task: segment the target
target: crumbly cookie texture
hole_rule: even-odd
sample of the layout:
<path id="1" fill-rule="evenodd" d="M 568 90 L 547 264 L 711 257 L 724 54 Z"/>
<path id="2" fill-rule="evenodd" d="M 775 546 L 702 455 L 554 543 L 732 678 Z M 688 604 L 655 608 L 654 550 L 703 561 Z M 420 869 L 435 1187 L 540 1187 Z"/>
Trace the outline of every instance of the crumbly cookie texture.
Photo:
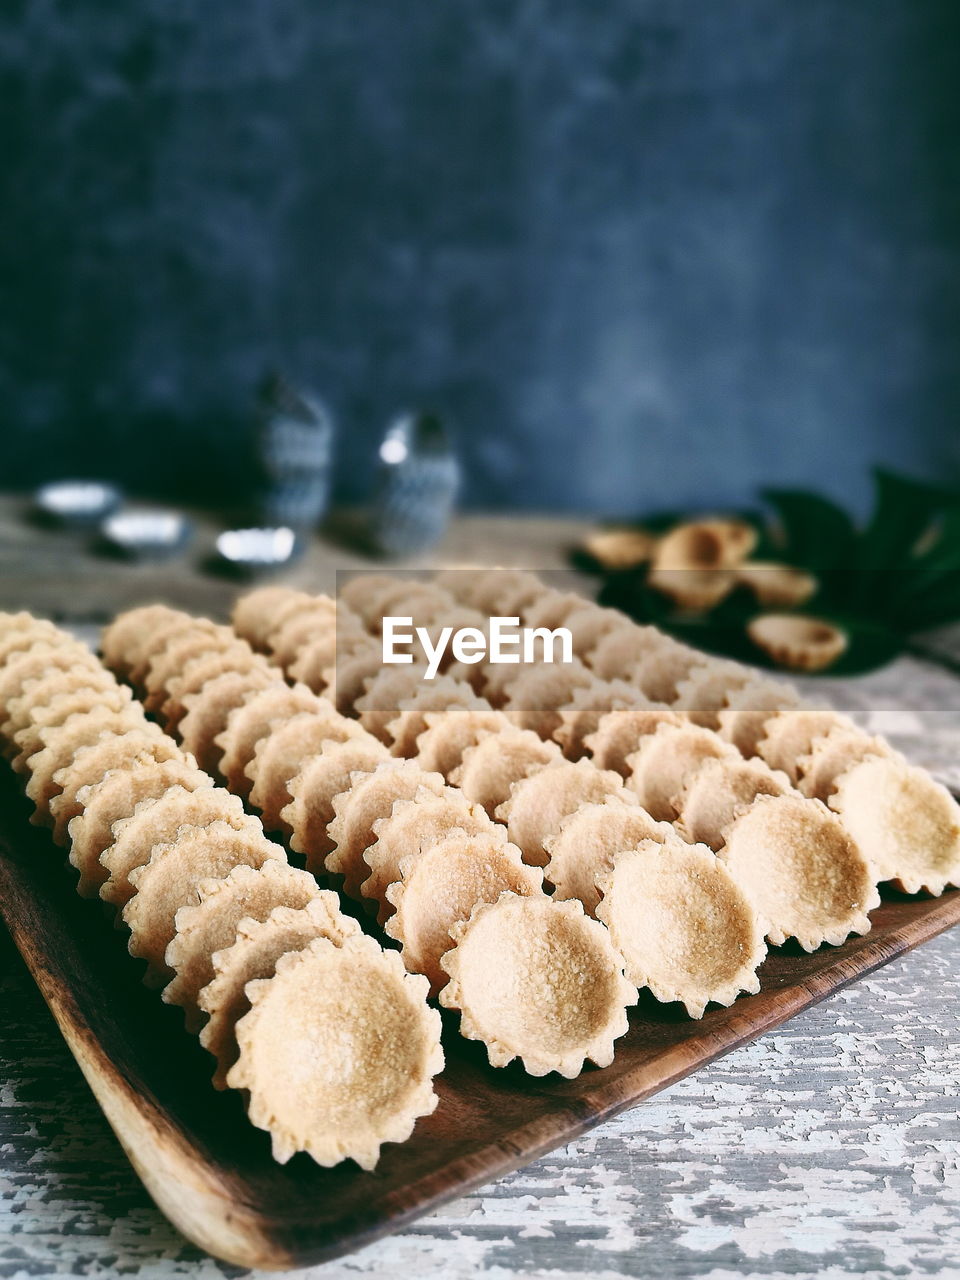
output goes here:
<path id="1" fill-rule="evenodd" d="M 793 936 L 804 950 L 813 951 L 824 942 L 839 946 L 852 934 L 864 934 L 870 930 L 869 912 L 880 904 L 875 877 L 859 843 L 850 834 L 838 817 L 819 801 L 791 795 L 761 796 L 731 825 L 719 854 L 764 923 L 767 940 L 777 946 Z"/>
<path id="2" fill-rule="evenodd" d="M 402 944 L 401 954 L 408 970 L 426 975 L 431 982 L 431 994 L 436 995 L 447 980 L 439 960 L 453 945 L 450 932 L 454 925 L 468 918 L 478 902 L 496 901 L 503 891 L 526 895 L 543 894 L 543 873 L 523 863 L 520 850 L 494 830 L 469 833 L 457 827 L 437 842 L 399 858 L 398 878 L 385 889 L 385 898 L 395 913 L 386 921 L 385 933 Z"/>
<path id="3" fill-rule="evenodd" d="M 839 779 L 828 803 L 867 858 L 877 881 L 891 881 L 909 894 L 925 891 L 937 897 L 950 885 L 960 886 L 960 806 L 951 794 L 924 771 L 895 756 L 873 757 L 852 765 Z"/>
<path id="4" fill-rule="evenodd" d="M 554 1071 L 569 1079 L 579 1075 L 588 1060 L 605 1067 L 613 1061 L 615 1041 L 628 1030 L 626 1008 L 637 1001 L 636 988 L 624 978 L 622 957 L 616 952 L 605 926 L 586 916 L 579 901 L 556 902 L 544 896 L 520 896 L 507 892 L 494 903 L 478 903 L 468 919 L 450 930 L 456 945 L 439 960 L 451 981 L 440 991 L 440 1004 L 461 1011 L 460 1034 L 485 1044 L 491 1066 L 500 1067 L 519 1057 L 529 1075 L 542 1076 Z"/>
<path id="5" fill-rule="evenodd" d="M 249 1091 L 248 1114 L 252 1123 L 270 1134 L 274 1158 L 283 1163 L 298 1151 L 306 1151 L 317 1163 L 328 1167 L 350 1157 L 365 1170 L 374 1168 L 384 1143 L 406 1141 L 419 1118 L 433 1113 L 439 1100 L 431 1082 L 443 1067 L 439 1014 L 426 1005 L 427 979 L 406 973 L 398 953 L 384 952 L 370 937 L 358 936 L 346 939 L 341 946 L 321 937 L 277 961 L 274 977 L 250 982 L 245 990 L 252 1008 L 235 1025 L 239 1057 L 227 1076 L 227 1085 Z"/>
<path id="6" fill-rule="evenodd" d="M 730 1006 L 741 992 L 754 993 L 761 989 L 757 969 L 765 956 L 764 930 L 751 903 L 726 867 L 707 847 L 674 839 L 660 843 L 648 840 L 617 855 L 612 869 L 600 874 L 597 881 L 601 896 L 596 915 L 608 926 L 613 944 L 625 958 L 625 976 L 639 988 L 648 988 L 659 1001 L 682 1003 L 691 1017 L 701 1018 L 709 1002 Z"/>

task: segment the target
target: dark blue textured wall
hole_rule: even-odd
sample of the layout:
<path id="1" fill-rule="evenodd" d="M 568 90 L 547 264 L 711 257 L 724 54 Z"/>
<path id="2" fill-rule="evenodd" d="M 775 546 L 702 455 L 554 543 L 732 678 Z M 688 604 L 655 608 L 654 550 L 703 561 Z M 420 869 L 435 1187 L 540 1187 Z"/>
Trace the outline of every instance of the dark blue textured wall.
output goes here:
<path id="1" fill-rule="evenodd" d="M 960 5 L 934 0 L 509 0 L 323 0 L 138 0 L 7 0 L 0 13 L 0 220 L 0 484 L 25 484 L 56 471 L 109 469 L 146 488 L 241 493 L 251 477 L 248 397 L 265 364 L 277 364 L 326 393 L 343 423 L 338 485 L 347 498 L 365 491 L 375 439 L 392 407 L 425 398 L 455 415 L 473 503 L 627 511 L 652 503 L 742 500 L 759 482 L 813 482 L 858 502 L 867 464 L 881 458 L 921 473 L 960 476 L 958 359 Z"/>

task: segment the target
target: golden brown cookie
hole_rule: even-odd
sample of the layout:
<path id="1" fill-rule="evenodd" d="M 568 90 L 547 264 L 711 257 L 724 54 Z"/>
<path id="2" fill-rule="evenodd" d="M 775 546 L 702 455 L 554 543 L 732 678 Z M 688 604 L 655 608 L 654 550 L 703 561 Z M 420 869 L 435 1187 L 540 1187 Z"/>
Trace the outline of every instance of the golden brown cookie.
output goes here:
<path id="1" fill-rule="evenodd" d="M 304 712 L 329 716 L 333 709 L 327 701 L 320 699 L 304 686 L 290 687 L 281 681 L 273 685 L 252 692 L 245 697 L 242 703 L 230 712 L 224 730 L 213 740 L 222 752 L 218 767 L 229 789 L 244 797 L 248 796 L 252 783 L 245 770 L 253 758 L 258 742 L 269 734 L 273 726 L 297 714 Z"/>
<path id="2" fill-rule="evenodd" d="M 199 1008 L 209 1016 L 200 1034 L 200 1043 L 217 1059 L 213 1082 L 217 1089 L 227 1088 L 227 1073 L 236 1061 L 238 1051 L 235 1033 L 236 1021 L 251 1008 L 244 991 L 250 981 L 272 977 L 278 961 L 286 954 L 301 950 L 315 939 L 322 938 L 338 946 L 361 932 L 359 924 L 339 911 L 335 894 L 325 892 L 316 896 L 300 908 L 274 906 L 263 920 L 247 918 L 237 923 L 232 943 L 212 955 L 213 978 L 198 994 Z"/>
<path id="3" fill-rule="evenodd" d="M 290 601 L 304 595 L 289 587 L 280 585 L 271 585 L 258 588 L 239 597 L 234 605 L 231 617 L 232 628 L 258 651 L 266 649 L 268 636 L 276 626 L 278 612 Z"/>
<path id="4" fill-rule="evenodd" d="M 450 781 L 460 788 L 467 799 L 482 805 L 491 817 L 509 797 L 513 783 L 562 758 L 560 750 L 555 743 L 542 741 L 534 731 L 510 727 L 497 732 L 483 735 L 476 744 L 464 751 L 462 763 L 450 774 Z"/>
<path id="5" fill-rule="evenodd" d="M 183 753 L 173 740 L 161 734 L 150 733 L 156 726 L 148 725 L 146 733 L 143 726 L 121 734 L 103 733 L 93 742 L 79 748 L 69 763 L 54 774 L 53 781 L 60 791 L 52 796 L 49 803 L 50 816 L 53 822 L 53 839 L 60 846 L 68 844 L 68 824 L 83 810 L 77 794 L 85 787 L 99 782 L 109 771 L 119 768 L 137 768 L 159 762 L 178 762 L 196 768 L 195 761 Z"/>
<path id="6" fill-rule="evenodd" d="M 738 583 L 748 587 L 755 595 L 762 606 L 772 608 L 793 608 L 803 604 L 812 597 L 818 586 L 817 579 L 810 573 L 789 565 L 772 562 L 751 561 L 738 566 L 735 572 Z"/>
<path id="7" fill-rule="evenodd" d="M 747 624 L 747 632 L 751 640 L 777 665 L 800 671 L 819 671 L 831 666 L 842 656 L 849 644 L 849 636 L 846 630 L 824 619 L 787 613 L 781 614 L 770 613 L 756 616 Z"/>
<path id="8" fill-rule="evenodd" d="M 730 1006 L 741 992 L 756 993 L 761 987 L 756 971 L 766 954 L 762 927 L 748 898 L 725 866 L 705 845 L 685 844 L 675 838 L 663 843 L 649 840 L 616 856 L 612 869 L 602 874 L 598 881 L 602 896 L 596 914 L 610 929 L 611 940 L 625 960 L 625 976 L 639 988 L 648 988 L 658 1001 L 682 1003 L 692 1018 L 702 1017 L 709 1002 Z"/>
<path id="9" fill-rule="evenodd" d="M 101 852 L 100 861 L 108 876 L 99 889 L 101 898 L 119 908 L 129 900 L 134 890 L 129 880 L 130 871 L 148 861 L 154 847 L 171 841 L 181 826 L 205 826 L 218 821 L 227 822 L 238 830 L 259 833 L 262 829 L 259 821 L 246 815 L 241 800 L 219 787 L 188 790 L 184 785 L 174 785 L 159 796 L 137 802 L 131 815 L 114 823 L 111 843 Z"/>
<path id="10" fill-rule="evenodd" d="M 134 891 L 123 908 L 122 917 L 130 932 L 128 947 L 131 954 L 148 961 L 146 980 L 150 986 L 167 982 L 174 975 L 163 957 L 175 933 L 175 918 L 179 909 L 196 901 L 199 884 L 207 879 L 226 876 L 233 867 L 242 864 L 258 867 L 270 859 L 286 861 L 283 849 L 251 826 L 241 830 L 222 819 L 205 826 L 182 826 L 168 842 L 153 845 L 148 860 L 128 871 L 128 880 Z"/>
<path id="11" fill-rule="evenodd" d="M 175 920 L 176 933 L 167 948 L 165 960 L 175 975 L 162 992 L 163 1001 L 183 1007 L 187 1030 L 197 1031 L 204 1020 L 198 1005 L 199 992 L 214 979 L 213 954 L 233 945 L 242 919 L 265 920 L 275 907 L 302 908 L 324 893 L 310 874 L 275 859 L 269 859 L 258 868 L 242 864 L 233 868 L 226 876 L 201 881 L 197 887 L 198 902 L 179 908 Z"/>
<path id="12" fill-rule="evenodd" d="M 661 724 L 681 726 L 689 722 L 685 715 L 663 705 L 650 704 L 632 708 L 614 710 L 601 716 L 596 730 L 585 737 L 584 743 L 595 765 L 602 769 L 613 769 L 626 779 L 631 771 L 627 759 L 638 749 L 645 738 L 656 732 Z"/>
<path id="13" fill-rule="evenodd" d="M 262 820 L 267 830 L 281 830 L 290 833 L 290 828 L 280 814 L 293 798 L 287 785 L 300 771 L 305 761 L 321 752 L 326 743 L 360 739 L 369 742 L 376 742 L 358 723 L 340 715 L 329 702 L 314 711 L 306 711 L 278 721 L 256 744 L 253 757 L 245 768 L 246 777 L 252 784 L 249 799 L 251 805 L 261 811 Z"/>
<path id="14" fill-rule="evenodd" d="M 527 895 L 543 893 L 542 872 L 523 864 L 520 849 L 504 840 L 500 829 L 468 833 L 458 828 L 431 844 L 400 857 L 398 878 L 385 889 L 385 897 L 394 912 L 385 924 L 385 932 L 403 945 L 401 953 L 408 970 L 426 975 L 431 984 L 431 994 L 435 996 L 448 980 L 438 961 L 453 945 L 449 930 L 457 923 L 467 919 L 478 902 L 495 902 L 503 891 Z"/>
<path id="15" fill-rule="evenodd" d="M 417 741 L 427 726 L 426 715 L 430 713 L 447 715 L 453 717 L 471 712 L 493 711 L 488 701 L 474 694 L 470 686 L 445 675 L 419 687 L 413 695 L 400 701 L 396 717 L 387 723 L 387 733 L 391 741 L 391 753 L 409 759 L 417 754 Z"/>
<path id="16" fill-rule="evenodd" d="M 361 898 L 360 886 L 368 877 L 369 869 L 363 857 L 364 853 L 375 841 L 374 825 L 378 819 L 389 816 L 396 800 L 411 799 L 423 788 L 439 796 L 445 792 L 445 782 L 440 774 L 424 772 L 414 761 L 391 760 L 378 765 L 372 773 L 352 779 L 352 786 L 333 797 L 334 816 L 328 827 L 328 836 L 335 846 L 326 857 L 326 870 L 344 878 L 344 891 L 353 898 Z"/>
<path id="17" fill-rule="evenodd" d="M 777 946 L 793 936 L 806 951 L 812 951 L 825 942 L 840 946 L 851 933 L 864 934 L 871 928 L 868 913 L 880 904 L 874 876 L 858 843 L 848 834 L 840 820 L 819 801 L 789 795 L 777 797 L 761 796 L 729 828 L 720 856 L 764 923 L 767 940 Z"/>
<path id="18" fill-rule="evenodd" d="M 758 795 L 783 795 L 793 790 L 786 775 L 772 770 L 758 758 L 747 761 L 742 759 L 710 758 L 689 774 L 672 804 L 679 814 L 677 829 L 690 843 L 702 843 L 715 851 L 722 847 L 726 832 L 740 813 L 750 806 Z"/>
<path id="19" fill-rule="evenodd" d="M 511 841 L 522 849 L 525 861 L 532 865 L 543 867 L 550 859 L 544 842 L 559 831 L 562 820 L 585 803 L 598 803 L 612 797 L 626 804 L 636 804 L 635 794 L 625 788 L 619 774 L 597 769 L 588 759 L 574 763 L 564 761 L 554 762 L 513 784 L 509 799 L 499 806 L 495 816 L 506 823 Z"/>
<path id="20" fill-rule="evenodd" d="M 400 878 L 400 863 L 403 858 L 418 855 L 436 844 L 455 829 L 466 834 L 484 834 L 493 840 L 506 841 L 506 833 L 502 827 L 493 823 L 481 806 L 469 802 L 455 788 L 447 788 L 439 796 L 423 787 L 410 799 L 394 800 L 390 814 L 373 823 L 374 842 L 362 853 L 370 873 L 361 886 L 362 895 L 378 903 L 378 922 L 383 924 L 393 912 L 386 894 L 387 887 Z"/>
<path id="21" fill-rule="evenodd" d="M 562 819 L 556 832 L 543 841 L 549 857 L 543 875 L 554 887 L 556 900 L 578 899 L 590 916 L 595 915 L 600 896 L 596 886 L 597 878 L 612 868 L 614 855 L 623 850 L 635 848 L 641 841 L 652 839 L 661 843 L 676 836 L 669 823 L 656 822 L 641 806 L 624 804 L 615 799 L 594 803 L 586 803 Z"/>
<path id="22" fill-rule="evenodd" d="M 952 795 L 923 770 L 909 765 L 898 756 L 876 757 L 855 764 L 839 778 L 829 803 L 870 864 L 873 876 L 879 881 L 891 881 L 908 893 L 927 892 L 938 897 L 948 885 L 960 886 L 960 808 Z"/>
<path id="23" fill-rule="evenodd" d="M 512 728 L 509 718 L 501 712 L 490 709 L 463 711 L 454 714 L 427 711 L 423 716 L 427 726 L 417 738 L 415 758 L 420 767 L 427 771 L 437 771 L 452 782 L 452 774 L 462 763 L 465 752 L 489 733 L 498 733 Z"/>
<path id="24" fill-rule="evenodd" d="M 401 1142 L 410 1137 L 417 1119 L 434 1111 L 438 1099 L 431 1082 L 443 1066 L 439 1014 L 425 1005 L 426 979 L 405 973 L 399 955 L 382 951 L 372 939 L 358 936 L 338 945 L 321 938 L 277 961 L 274 977 L 249 983 L 246 992 L 253 1008 L 235 1024 L 239 1055 L 227 1078 L 230 1087 L 247 1090 L 251 1123 L 270 1133 L 274 1158 L 283 1163 L 298 1151 L 306 1151 L 318 1164 L 329 1167 L 351 1157 L 364 1169 L 374 1169 L 384 1142 Z"/>
<path id="25" fill-rule="evenodd" d="M 491 1066 L 504 1066 L 519 1056 L 526 1072 L 537 1077 L 555 1071 L 569 1079 L 579 1075 L 587 1059 L 602 1067 L 613 1061 L 615 1040 L 628 1030 L 626 1008 L 637 1001 L 636 989 L 623 977 L 623 960 L 614 949 L 605 926 L 585 916 L 580 902 L 556 902 L 545 896 L 520 896 L 506 892 L 494 903 L 478 903 L 467 921 L 454 925 L 451 933 L 456 944 L 439 962 L 451 978 L 438 997 L 443 1006 L 461 1011 L 460 1034 L 485 1044 Z"/>
<path id="26" fill-rule="evenodd" d="M 183 746 L 195 756 L 202 768 L 211 773 L 217 769 L 222 753 L 215 740 L 225 729 L 231 712 L 242 704 L 253 692 L 276 687 L 280 682 L 278 676 L 257 666 L 244 671 L 228 671 L 206 682 L 196 692 L 183 695 L 184 714 L 179 724 L 179 732 Z"/>
<path id="27" fill-rule="evenodd" d="M 810 709 L 797 707 L 776 712 L 763 724 L 763 735 L 757 743 L 758 754 L 773 768 L 785 772 L 795 785 L 799 777 L 798 761 L 810 753 L 816 740 L 835 729 L 855 730 L 857 725 L 847 716 L 829 709 Z"/>
<path id="28" fill-rule="evenodd" d="M 576 760 L 588 753 L 585 739 L 596 733 L 603 716 L 615 709 L 649 706 L 649 702 L 637 688 L 622 681 L 602 681 L 592 678 L 589 684 L 576 688 L 570 701 L 559 708 L 557 713 L 561 721 L 552 736 L 560 745 L 566 759 Z"/>
<path id="29" fill-rule="evenodd" d="M 69 860 L 79 873 L 78 892 L 82 897 L 94 897 L 109 874 L 100 862 L 100 855 L 113 841 L 113 824 L 131 816 L 141 801 L 157 798 L 176 785 L 189 792 L 213 786 L 212 778 L 200 771 L 193 758 L 156 761 L 139 755 L 126 765 L 108 770 L 100 779 L 79 789 L 76 796 L 80 811 L 70 820 L 68 829 L 70 841 Z"/>
<path id="30" fill-rule="evenodd" d="M 712 731 L 693 724 L 680 725 L 660 725 L 654 733 L 643 738 L 637 751 L 627 758 L 631 771 L 627 784 L 636 795 L 641 805 L 657 820 L 671 821 L 678 816 L 677 798 L 687 778 L 707 760 L 713 758 L 735 761 L 741 758 L 736 750 Z"/>
<path id="31" fill-rule="evenodd" d="M 308 870 L 316 874 L 323 873 L 325 856 L 334 848 L 334 841 L 327 831 L 333 819 L 335 797 L 349 790 L 355 777 L 371 773 L 390 757 L 385 747 L 370 735 L 339 742 L 328 740 L 318 753 L 305 759 L 296 775 L 288 780 L 287 787 L 292 798 L 280 815 L 281 820 L 291 831 L 289 844 L 292 851 L 305 855 Z"/>

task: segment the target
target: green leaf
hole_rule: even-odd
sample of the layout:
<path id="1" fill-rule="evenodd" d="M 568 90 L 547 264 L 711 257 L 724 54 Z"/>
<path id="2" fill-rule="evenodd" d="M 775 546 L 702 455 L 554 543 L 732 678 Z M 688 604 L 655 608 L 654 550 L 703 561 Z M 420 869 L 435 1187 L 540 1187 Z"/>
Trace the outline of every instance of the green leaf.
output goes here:
<path id="1" fill-rule="evenodd" d="M 860 563 L 863 568 L 879 570 L 897 568 L 910 562 L 920 539 L 932 526 L 937 516 L 943 509 L 960 501 L 960 496 L 938 487 L 900 475 L 878 467 L 874 472 L 876 498 L 873 516 L 860 538 Z"/>
<path id="2" fill-rule="evenodd" d="M 784 533 L 784 555 L 791 562 L 816 572 L 832 567 L 851 569 L 856 562 L 856 531 L 850 517 L 838 505 L 823 497 L 800 490 L 767 489 L 761 494 L 778 514 Z"/>

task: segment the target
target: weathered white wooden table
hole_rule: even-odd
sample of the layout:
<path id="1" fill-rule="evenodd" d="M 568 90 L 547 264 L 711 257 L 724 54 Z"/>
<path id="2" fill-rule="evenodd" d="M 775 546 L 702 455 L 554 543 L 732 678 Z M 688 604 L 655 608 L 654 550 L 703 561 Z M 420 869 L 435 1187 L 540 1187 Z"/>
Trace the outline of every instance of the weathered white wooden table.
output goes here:
<path id="1" fill-rule="evenodd" d="M 578 1141 L 347 1259 L 313 1270 L 323 1280 L 353 1277 L 577 1277 L 847 1277 L 960 1276 L 960 930 L 954 930 Z M 78 1275 L 200 1280 L 237 1271 L 196 1254 L 154 1209 L 114 1139 L 9 940 L 0 936 L 0 1277 Z M 60 536 L 26 537 L 7 503 L 8 538 L 0 538 L 0 604 L 52 609 L 88 621 L 100 610 L 159 592 L 193 606 L 220 609 L 229 591 L 182 566 L 142 572 L 88 560 Z M 910 658 L 859 681 L 825 682 L 830 696 L 915 759 L 960 787 L 960 678 L 942 665 Z M 448 560 L 558 566 L 577 526 L 564 522 L 474 520 L 459 523 L 442 554 Z M 359 560 L 316 547 L 295 574 L 304 583 L 329 580 L 331 566 Z M 960 658 L 960 639 L 947 634 L 936 647 L 948 660 Z"/>

